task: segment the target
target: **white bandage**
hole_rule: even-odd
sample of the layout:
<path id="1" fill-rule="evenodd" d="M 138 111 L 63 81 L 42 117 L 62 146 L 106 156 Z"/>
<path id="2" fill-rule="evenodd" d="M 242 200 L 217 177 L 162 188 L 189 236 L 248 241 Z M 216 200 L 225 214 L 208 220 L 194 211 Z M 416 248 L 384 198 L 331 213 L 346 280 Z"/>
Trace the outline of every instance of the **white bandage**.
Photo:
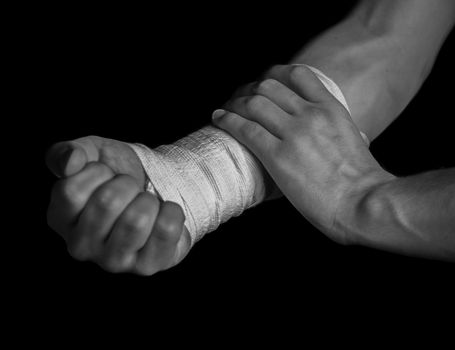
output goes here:
<path id="1" fill-rule="evenodd" d="M 207 126 L 170 145 L 162 145 L 153 150 L 142 144 L 129 144 L 138 155 L 149 178 L 147 190 L 155 194 L 163 200 L 177 202 L 182 208 L 185 215 L 185 224 L 191 236 L 192 245 L 200 239 L 203 235 L 216 229 L 219 225 L 232 217 L 240 215 L 243 211 L 256 205 L 265 199 L 265 170 L 252 153 L 227 133 L 213 126 Z M 349 112 L 349 108 L 339 87 L 330 79 L 317 69 L 308 67 L 315 73 L 325 86 L 343 105 Z M 367 143 L 368 139 L 361 133 Z"/>

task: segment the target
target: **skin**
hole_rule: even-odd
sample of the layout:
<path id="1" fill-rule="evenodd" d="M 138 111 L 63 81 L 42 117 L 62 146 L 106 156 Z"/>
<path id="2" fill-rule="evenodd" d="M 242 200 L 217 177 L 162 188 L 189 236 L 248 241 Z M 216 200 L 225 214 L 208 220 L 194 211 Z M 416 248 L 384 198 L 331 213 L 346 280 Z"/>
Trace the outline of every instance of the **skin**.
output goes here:
<path id="1" fill-rule="evenodd" d="M 291 60 L 290 64 L 303 63 L 318 68 L 333 80 L 341 89 L 348 103 L 354 123 L 372 141 L 386 129 L 400 114 L 416 94 L 431 71 L 440 49 L 455 23 L 455 2 L 451 0 L 366 0 L 360 2 L 345 19 L 322 33 L 305 45 Z"/>
<path id="2" fill-rule="evenodd" d="M 169 201 L 162 202 L 156 196 L 144 191 L 145 174 L 139 159 L 131 148 L 123 142 L 94 136 L 88 136 L 71 141 L 57 143 L 50 148 L 46 157 L 47 166 L 60 179 L 53 185 L 47 216 L 49 226 L 62 236 L 66 243 L 71 256 L 80 261 L 93 261 L 109 272 L 129 272 L 141 275 L 150 275 L 169 268 L 180 262 L 190 249 L 190 236 L 184 224 L 184 213 L 178 204 Z"/>
<path id="3" fill-rule="evenodd" d="M 331 239 L 342 244 L 359 244 L 408 255 L 455 261 L 455 168 L 429 172 L 405 178 L 398 178 L 382 169 L 373 157 L 348 112 L 324 86 L 310 69 L 304 66 L 275 66 L 268 74 L 270 78 L 248 85 L 224 105 L 224 109 L 214 111 L 213 118 L 214 124 L 226 131 L 247 147 L 257 156 L 282 192 L 299 211 L 304 216 Z"/>
<path id="4" fill-rule="evenodd" d="M 269 182 L 267 192 L 278 198 L 280 188 L 307 219 L 339 243 L 355 242 L 401 253 L 425 255 L 425 251 L 432 250 L 431 256 L 446 257 L 441 248 L 448 241 L 440 240 L 432 245 L 429 235 L 434 230 L 432 225 L 424 231 L 423 225 L 412 218 L 422 211 L 432 213 L 428 207 L 428 193 L 420 193 L 413 209 L 406 205 L 410 196 L 416 198 L 416 188 L 422 188 L 421 181 L 430 183 L 435 204 L 439 202 L 438 194 L 451 193 L 451 174 L 438 174 L 419 179 L 410 184 L 392 180 L 393 176 L 379 168 L 359 135 L 359 128 L 372 141 L 396 118 L 414 96 L 429 73 L 439 50 L 455 21 L 455 2 L 451 0 L 367 0 L 360 3 L 347 18 L 318 36 L 301 50 L 289 63 L 304 63 L 319 68 L 339 85 L 351 109 L 352 117 L 330 96 L 319 87 L 311 74 L 290 66 L 278 67 L 265 74 L 261 84 L 253 84 L 240 90 L 225 108 L 246 120 L 253 117 L 264 121 L 263 129 L 248 127 L 232 130 L 273 171 L 275 183 Z M 148 276 L 181 262 L 190 249 L 190 240 L 181 209 L 175 203 L 159 201 L 154 195 L 144 192 L 145 175 L 139 159 L 131 148 L 123 142 L 89 135 L 76 140 L 61 142 L 53 146 L 47 154 L 47 166 L 59 179 L 53 187 L 47 216 L 49 226 L 65 239 L 70 254 L 80 260 L 94 261 L 109 272 L 130 272 Z M 397 240 L 380 231 L 381 226 L 395 222 L 409 233 L 405 239 Z M 261 147 L 248 139 L 265 133 L 270 127 L 268 141 Z M 266 151 L 275 155 L 274 159 L 259 156 Z M 353 203 L 341 210 L 339 205 L 341 201 Z M 389 193 L 402 193 L 402 202 L 396 200 L 397 196 Z M 398 219 L 394 213 L 410 210 Z M 450 208 L 455 205 L 450 198 L 445 200 Z M 354 182 L 359 191 L 351 191 Z M 372 232 L 371 237 L 364 236 L 363 232 Z M 273 105 L 263 100 L 270 97 Z M 454 226 L 446 222 L 448 229 Z"/>
<path id="5" fill-rule="evenodd" d="M 338 209 L 347 193 L 361 182 L 365 184 L 380 181 L 386 181 L 392 177 L 380 167 L 369 151 L 368 147 L 346 109 L 324 86 L 312 71 L 304 66 L 283 65 L 272 68 L 267 74 L 269 78 L 247 86 L 239 91 L 222 109 L 215 112 L 213 120 L 214 124 L 229 133 L 253 152 L 263 164 L 282 192 L 307 219 L 334 240 L 341 243 L 349 242 L 350 238 L 340 235 L 333 229 Z"/>

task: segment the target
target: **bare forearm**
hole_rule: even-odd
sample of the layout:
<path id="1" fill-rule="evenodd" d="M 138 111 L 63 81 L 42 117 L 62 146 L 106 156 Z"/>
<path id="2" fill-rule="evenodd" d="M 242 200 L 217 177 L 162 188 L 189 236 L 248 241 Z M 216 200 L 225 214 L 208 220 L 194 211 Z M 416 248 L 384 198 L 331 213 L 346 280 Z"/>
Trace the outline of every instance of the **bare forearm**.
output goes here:
<path id="1" fill-rule="evenodd" d="M 339 216 L 336 229 L 342 232 L 351 239 L 352 243 L 409 255 L 455 261 L 455 168 L 422 173 L 418 175 L 401 178 L 393 178 L 371 187 L 367 191 L 359 190 L 357 193 L 353 192 L 347 201 L 346 211 Z"/>
<path id="2" fill-rule="evenodd" d="M 372 141 L 397 117 L 415 95 L 429 73 L 440 48 L 455 22 L 455 2 L 451 0 L 428 1 L 424 0 L 387 0 L 375 1 L 367 0 L 360 3 L 346 19 L 318 36 L 307 45 L 292 59 L 291 63 L 304 63 L 317 67 L 333 79 L 341 88 L 351 109 L 352 118 L 360 130 L 364 131 Z"/>

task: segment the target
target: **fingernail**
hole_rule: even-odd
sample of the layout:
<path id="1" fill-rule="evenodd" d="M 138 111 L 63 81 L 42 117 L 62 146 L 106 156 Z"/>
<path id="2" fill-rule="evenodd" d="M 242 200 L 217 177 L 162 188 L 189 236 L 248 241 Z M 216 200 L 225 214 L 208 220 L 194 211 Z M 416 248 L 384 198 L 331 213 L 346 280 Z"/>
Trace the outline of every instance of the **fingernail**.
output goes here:
<path id="1" fill-rule="evenodd" d="M 213 112 L 212 116 L 212 120 L 215 120 L 219 118 L 225 114 L 226 112 L 225 110 L 221 109 L 217 109 Z"/>
<path id="2" fill-rule="evenodd" d="M 66 148 L 60 155 L 58 161 L 61 173 L 64 174 L 64 172 L 68 163 L 69 160 L 73 152 L 73 149 L 69 148 Z"/>

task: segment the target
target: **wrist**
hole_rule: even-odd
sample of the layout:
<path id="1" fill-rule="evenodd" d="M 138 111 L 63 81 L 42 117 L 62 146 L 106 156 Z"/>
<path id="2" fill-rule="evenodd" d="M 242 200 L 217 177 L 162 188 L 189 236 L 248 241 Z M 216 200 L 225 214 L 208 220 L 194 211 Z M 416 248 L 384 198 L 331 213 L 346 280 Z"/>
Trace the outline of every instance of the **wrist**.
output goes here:
<path id="1" fill-rule="evenodd" d="M 377 212 L 381 201 L 380 195 L 381 189 L 397 179 L 397 177 L 381 168 L 362 177 L 346 190 L 340 200 L 334 220 L 333 226 L 334 234 L 339 237 L 342 237 L 342 241 L 347 245 L 353 245 L 362 240 L 362 236 L 370 225 L 372 220 L 378 215 L 372 212 Z"/>

